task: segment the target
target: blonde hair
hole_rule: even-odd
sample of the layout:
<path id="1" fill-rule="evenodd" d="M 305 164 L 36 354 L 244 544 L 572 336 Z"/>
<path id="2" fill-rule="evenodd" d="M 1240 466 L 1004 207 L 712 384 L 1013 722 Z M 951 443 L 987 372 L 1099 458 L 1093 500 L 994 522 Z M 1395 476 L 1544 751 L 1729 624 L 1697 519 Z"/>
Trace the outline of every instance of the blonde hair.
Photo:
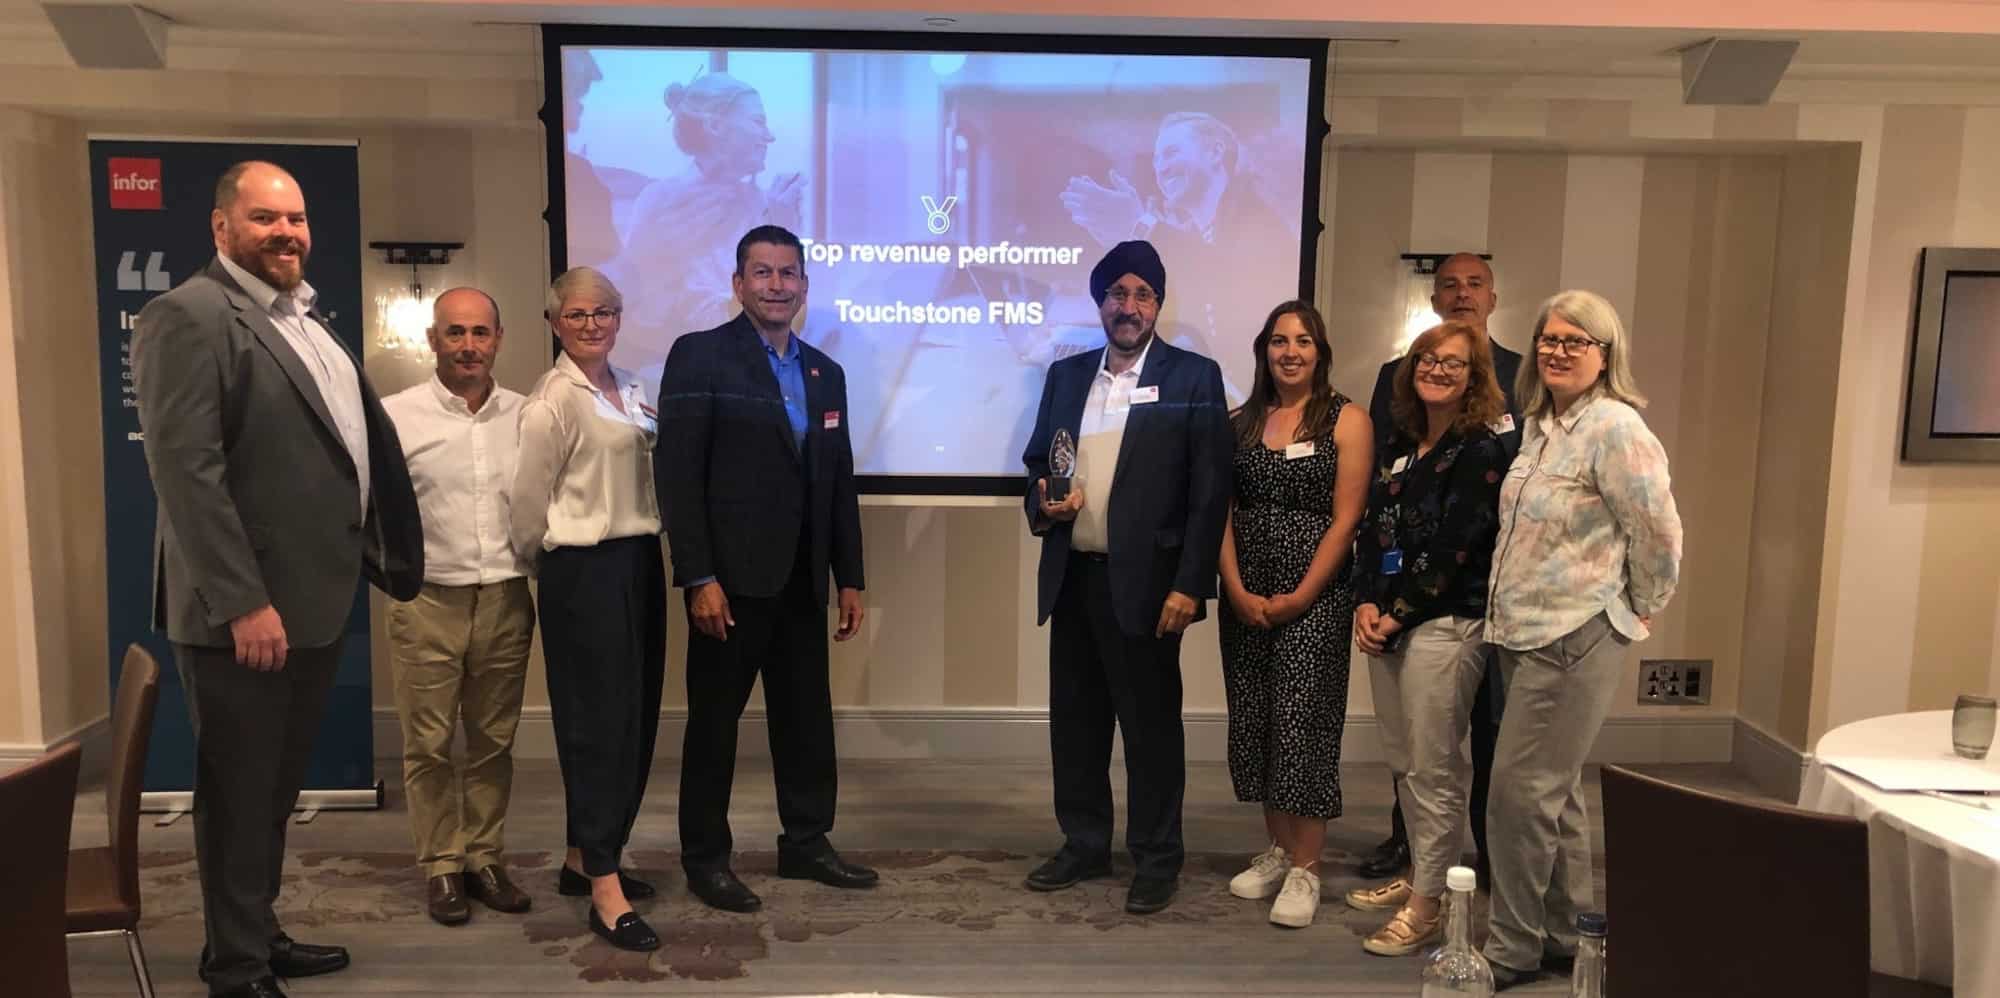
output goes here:
<path id="1" fill-rule="evenodd" d="M 581 294 L 589 294 L 599 299 L 601 303 L 617 309 L 623 309 L 622 296 L 614 284 L 601 272 L 592 267 L 582 266 L 566 271 L 555 279 L 550 286 L 545 298 L 545 317 L 553 322 L 567 298 Z"/>
<path id="2" fill-rule="evenodd" d="M 1603 345 L 1604 365 L 1594 390 L 1637 408 L 1645 408 L 1647 401 L 1636 385 L 1629 362 L 1630 344 L 1629 335 L 1614 306 L 1602 296 L 1586 290 L 1565 290 L 1549 298 L 1541 305 L 1534 327 L 1529 356 L 1520 369 L 1516 382 L 1516 395 L 1525 418 L 1533 418 L 1553 409 L 1551 397 L 1539 374 L 1539 340 L 1551 316 L 1561 317 Z"/>

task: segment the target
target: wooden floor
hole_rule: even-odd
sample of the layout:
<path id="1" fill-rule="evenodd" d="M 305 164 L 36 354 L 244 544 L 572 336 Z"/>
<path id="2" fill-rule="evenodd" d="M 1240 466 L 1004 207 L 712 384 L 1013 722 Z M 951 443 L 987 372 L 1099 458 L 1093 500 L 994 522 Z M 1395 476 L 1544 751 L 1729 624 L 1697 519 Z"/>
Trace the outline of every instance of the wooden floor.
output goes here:
<path id="1" fill-rule="evenodd" d="M 1340 895 L 1360 883 L 1351 866 L 1386 833 L 1390 782 L 1380 766 L 1351 766 L 1343 773 L 1347 815 L 1330 825 L 1324 901 L 1312 927 L 1289 931 L 1267 923 L 1267 904 L 1229 897 L 1225 884 L 1263 844 L 1257 810 L 1233 801 L 1226 768 L 1191 766 L 1186 801 L 1187 867 L 1175 905 L 1149 918 L 1124 914 L 1122 881 L 1103 881 L 1051 895 L 1022 890 L 1020 879 L 1057 844 L 1046 763 L 852 762 L 843 765 L 840 819 L 832 840 L 848 856 L 882 869 L 883 883 L 874 891 L 848 892 L 774 877 L 777 824 L 768 767 L 749 763 L 739 770 L 735 800 L 736 870 L 767 902 L 758 915 L 734 915 L 708 909 L 687 894 L 678 864 L 673 763 L 658 767 L 627 858 L 662 889 L 639 909 L 666 941 L 654 955 L 617 952 L 586 931 L 584 900 L 558 897 L 552 881 L 561 857 L 563 803 L 554 764 L 537 761 L 519 766 L 508 833 L 509 866 L 536 904 L 525 916 L 501 915 L 476 904 L 471 924 L 447 929 L 427 920 L 394 761 L 377 765 L 390 784 L 389 804 L 379 812 L 325 812 L 309 825 L 293 826 L 279 917 L 297 939 L 349 946 L 355 965 L 339 974 L 285 983 L 291 995 L 814 995 L 852 992 L 915 995 L 1270 995 L 1313 994 L 1407 996 L 1417 993 L 1420 960 L 1370 957 L 1358 944 L 1382 919 L 1345 908 Z M 142 818 L 144 941 L 159 996 L 204 995 L 193 968 L 202 939 L 190 820 L 159 828 Z M 122 943 L 91 938 L 69 945 L 76 995 L 135 995 Z M 1756 793 L 1724 766 L 1671 766 L 1655 771 L 1712 789 Z M 78 807 L 76 846 L 103 842 L 102 795 L 85 794 Z M 1559 978 L 1514 993 L 1567 994 Z M 1594 822 L 1598 813 L 1595 772 L 1587 774 Z"/>

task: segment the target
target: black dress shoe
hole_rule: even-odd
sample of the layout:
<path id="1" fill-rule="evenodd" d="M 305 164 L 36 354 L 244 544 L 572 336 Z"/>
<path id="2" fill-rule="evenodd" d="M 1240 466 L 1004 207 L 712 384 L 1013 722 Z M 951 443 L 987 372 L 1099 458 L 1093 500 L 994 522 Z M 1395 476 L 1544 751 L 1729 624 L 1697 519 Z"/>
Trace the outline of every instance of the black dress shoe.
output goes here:
<path id="1" fill-rule="evenodd" d="M 302 978 L 334 972 L 348 967 L 350 963 L 349 953 L 344 947 L 320 945 L 297 942 L 282 932 L 271 940 L 269 964 L 274 975 L 284 978 Z"/>
<path id="2" fill-rule="evenodd" d="M 658 949 L 660 945 L 659 937 L 636 912 L 627 912 L 617 918 L 615 926 L 606 928 L 594 905 L 590 907 L 588 920 L 590 929 L 616 947 L 624 950 L 644 952 Z"/>
<path id="3" fill-rule="evenodd" d="M 1521 971 L 1496 963 L 1489 964 L 1495 980 L 1495 992 L 1504 991 L 1541 980 L 1545 975 L 1541 970 Z"/>
<path id="4" fill-rule="evenodd" d="M 1095 861 L 1086 861 L 1066 851 L 1059 851 L 1056 855 L 1033 870 L 1025 879 L 1025 886 L 1032 890 L 1045 892 L 1061 890 L 1071 887 L 1083 880 L 1110 876 L 1111 866 L 1108 858 Z"/>
<path id="5" fill-rule="evenodd" d="M 761 899 L 726 868 L 710 871 L 688 873 L 688 888 L 702 901 L 712 907 L 722 910 L 741 913 L 755 912 L 761 908 Z"/>
<path id="6" fill-rule="evenodd" d="M 1383 842 L 1359 864 L 1358 871 L 1364 879 L 1383 879 L 1401 875 L 1410 866 L 1411 856 L 1407 840 L 1392 839 Z"/>
<path id="7" fill-rule="evenodd" d="M 780 852 L 778 871 L 781 878 L 813 880 L 832 887 L 852 889 L 873 887 L 879 882 L 879 875 L 875 870 L 847 862 L 830 848 L 814 856 Z"/>
<path id="8" fill-rule="evenodd" d="M 571 897 L 587 897 L 591 895 L 591 878 L 564 865 L 561 869 L 558 881 L 559 895 Z M 653 898 L 657 893 L 656 889 L 649 883 L 630 876 L 621 870 L 618 874 L 621 889 L 628 902 Z"/>
<path id="9" fill-rule="evenodd" d="M 1176 891 L 1178 882 L 1177 877 L 1140 877 L 1134 879 L 1124 907 L 1129 914 L 1151 914 L 1164 909 L 1169 905 Z"/>
<path id="10" fill-rule="evenodd" d="M 286 998 L 273 977 L 267 976 L 234 989 L 216 993 L 210 998 Z"/>

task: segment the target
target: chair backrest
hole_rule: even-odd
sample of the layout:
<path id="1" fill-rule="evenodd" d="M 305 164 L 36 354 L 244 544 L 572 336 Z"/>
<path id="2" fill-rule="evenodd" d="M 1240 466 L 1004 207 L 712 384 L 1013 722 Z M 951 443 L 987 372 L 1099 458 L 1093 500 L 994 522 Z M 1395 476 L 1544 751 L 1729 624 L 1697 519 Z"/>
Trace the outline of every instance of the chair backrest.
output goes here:
<path id="1" fill-rule="evenodd" d="M 0 903 L 0 975 L 4 974 L 6 994 L 66 997 L 70 995 L 65 930 L 65 898 L 69 839 L 81 752 L 73 743 L 51 752 L 0 778 L 0 884 L 5 884 L 5 903 Z"/>
<path id="2" fill-rule="evenodd" d="M 1810 995 L 1816 998 L 1865 998 L 1870 987 L 1867 826 L 1856 819 L 1694 790 L 1611 765 L 1603 768 L 1607 912 L 1610 928 L 1606 991 L 1621 998 Z"/>
<path id="3" fill-rule="evenodd" d="M 110 851 L 117 866 L 119 898 L 136 913 L 140 906 L 137 848 L 137 826 L 149 745 L 159 695 L 160 667 L 156 659 L 140 645 L 130 645 L 123 659 L 120 681 L 113 706 L 113 749 L 105 787 Z"/>

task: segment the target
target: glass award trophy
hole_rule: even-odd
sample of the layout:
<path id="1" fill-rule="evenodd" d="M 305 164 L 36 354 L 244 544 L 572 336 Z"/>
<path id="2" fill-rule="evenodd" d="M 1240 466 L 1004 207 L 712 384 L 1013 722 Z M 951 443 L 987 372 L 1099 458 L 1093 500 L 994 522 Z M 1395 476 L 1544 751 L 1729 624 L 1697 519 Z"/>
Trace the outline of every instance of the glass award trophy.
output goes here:
<path id="1" fill-rule="evenodd" d="M 1049 464 L 1050 474 L 1047 479 L 1047 502 L 1064 502 L 1073 484 L 1076 465 L 1076 449 L 1075 444 L 1066 428 L 1060 428 L 1055 431 L 1051 444 Z"/>

